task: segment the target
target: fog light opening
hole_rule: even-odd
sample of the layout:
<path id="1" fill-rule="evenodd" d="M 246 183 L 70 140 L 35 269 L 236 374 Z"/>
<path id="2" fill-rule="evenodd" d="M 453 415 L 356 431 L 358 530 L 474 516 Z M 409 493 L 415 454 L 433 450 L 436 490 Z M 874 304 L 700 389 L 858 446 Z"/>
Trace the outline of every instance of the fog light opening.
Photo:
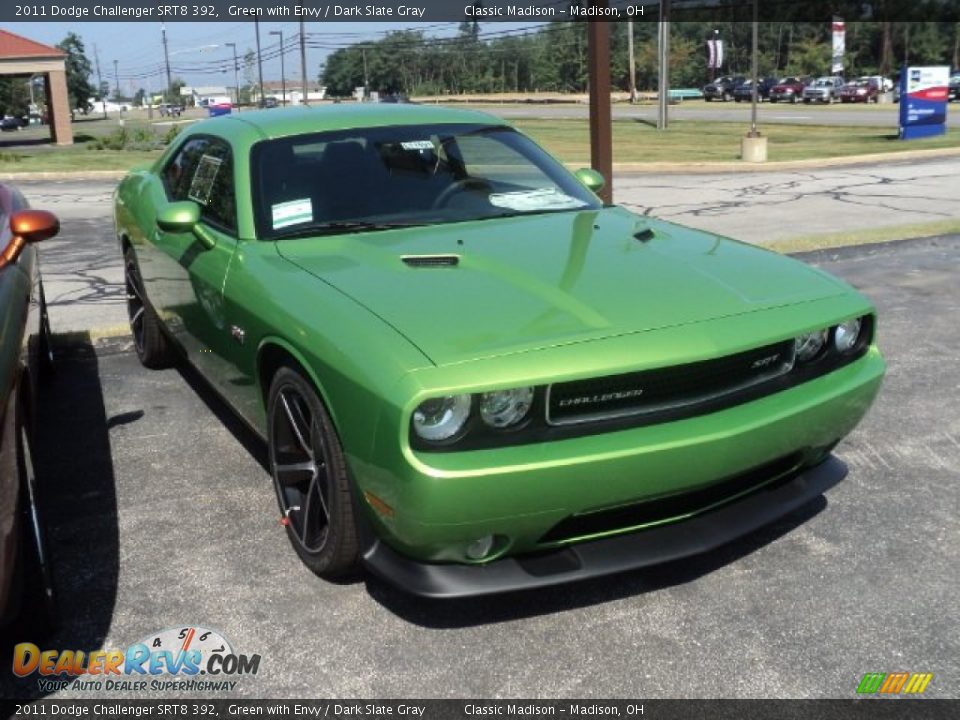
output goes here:
<path id="1" fill-rule="evenodd" d="M 473 541 L 467 545 L 465 553 L 468 559 L 476 561 L 489 559 L 498 554 L 507 546 L 507 538 L 503 536 L 490 534 L 481 537 Z"/>

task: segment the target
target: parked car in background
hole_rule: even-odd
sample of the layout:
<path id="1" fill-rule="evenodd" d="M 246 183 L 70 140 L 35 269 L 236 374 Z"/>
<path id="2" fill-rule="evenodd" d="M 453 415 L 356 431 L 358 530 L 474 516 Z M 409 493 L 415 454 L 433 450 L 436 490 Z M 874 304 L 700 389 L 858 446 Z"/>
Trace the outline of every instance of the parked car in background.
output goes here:
<path id="1" fill-rule="evenodd" d="M 279 101 L 274 96 L 268 96 L 263 98 L 260 102 L 259 107 L 266 109 L 271 109 L 279 107 L 280 105 Z"/>
<path id="2" fill-rule="evenodd" d="M 960 72 L 951 75 L 949 82 L 948 93 L 948 101 L 960 100 Z"/>
<path id="3" fill-rule="evenodd" d="M 25 124 L 22 118 L 6 115 L 0 121 L 0 130 L 5 131 L 9 131 L 20 130 Z"/>
<path id="4" fill-rule="evenodd" d="M 863 77 L 848 83 L 841 88 L 840 95 L 841 102 L 845 103 L 858 102 L 862 102 L 866 103 L 873 102 L 879 102 L 880 88 L 877 79 L 870 77 Z"/>
<path id="5" fill-rule="evenodd" d="M 785 102 L 796 103 L 800 101 L 805 87 L 812 82 L 812 78 L 805 76 L 791 76 L 782 79 L 770 89 L 769 97 L 770 103 Z"/>
<path id="6" fill-rule="evenodd" d="M 455 597 L 547 586 L 687 557 L 714 548 L 805 505 L 841 480 L 846 470 L 830 451 L 865 415 L 880 387 L 885 364 L 874 342 L 875 309 L 856 289 L 792 258 L 602 203 L 603 176 L 586 168 L 573 173 L 496 115 L 429 105 L 354 103 L 205 120 L 188 127 L 150 167 L 134 170 L 119 183 L 114 202 L 116 237 L 124 258 L 133 347 L 145 367 L 161 367 L 184 357 L 264 439 L 282 524 L 294 551 L 311 570 L 328 579 L 353 575 L 360 566 L 417 596 Z M 165 438 L 172 447 L 191 438 Z"/>
<path id="7" fill-rule="evenodd" d="M 778 82 L 777 78 L 771 77 L 767 77 L 758 79 L 757 90 L 757 97 L 760 102 L 769 99 L 769 95 L 771 90 Z M 734 89 L 734 98 L 736 102 L 752 101 L 752 79 L 747 79 Z"/>
<path id="8" fill-rule="evenodd" d="M 839 100 L 841 90 L 846 83 L 842 77 L 836 76 L 824 76 L 817 79 L 803 90 L 803 101 L 808 104 L 812 102 L 833 103 Z"/>
<path id="9" fill-rule="evenodd" d="M 176 103 L 164 103 L 160 103 L 159 108 L 159 113 L 161 116 L 178 117 L 184 112 L 184 106 Z"/>
<path id="10" fill-rule="evenodd" d="M 59 229 L 57 218 L 49 212 L 31 209 L 21 193 L 12 186 L 0 183 L 0 328 L 0 446 L 0 625 L 7 628 L 15 624 L 17 632 L 41 631 L 52 623 L 56 615 L 50 558 L 47 546 L 42 505 L 43 488 L 38 485 L 33 463 L 36 422 L 36 403 L 42 375 L 52 366 L 49 325 L 37 252 L 34 243 L 56 235 Z"/>
<path id="11" fill-rule="evenodd" d="M 719 100 L 726 102 L 733 98 L 735 88 L 747 79 L 743 76 L 723 76 L 704 86 L 703 89 L 703 96 L 706 101 Z"/>

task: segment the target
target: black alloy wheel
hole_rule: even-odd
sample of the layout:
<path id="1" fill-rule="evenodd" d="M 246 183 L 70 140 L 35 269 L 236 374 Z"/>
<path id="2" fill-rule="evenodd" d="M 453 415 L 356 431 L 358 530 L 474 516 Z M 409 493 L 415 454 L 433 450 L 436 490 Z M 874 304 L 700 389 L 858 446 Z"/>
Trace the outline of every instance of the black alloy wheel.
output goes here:
<path id="1" fill-rule="evenodd" d="M 129 322 L 136 352 L 141 363 L 147 368 L 158 369 L 170 366 L 173 361 L 173 350 L 170 342 L 164 333 L 159 319 L 147 299 L 135 255 L 131 247 L 124 252 L 125 275 L 125 287 Z"/>
<path id="2" fill-rule="evenodd" d="M 301 559 L 313 572 L 327 579 L 335 579 L 354 574 L 358 566 L 358 545 L 349 478 L 343 451 L 329 415 L 313 387 L 299 372 L 290 367 L 282 367 L 276 373 L 270 388 L 268 405 L 269 459 L 281 514 L 281 522 L 286 528 L 289 539 Z"/>

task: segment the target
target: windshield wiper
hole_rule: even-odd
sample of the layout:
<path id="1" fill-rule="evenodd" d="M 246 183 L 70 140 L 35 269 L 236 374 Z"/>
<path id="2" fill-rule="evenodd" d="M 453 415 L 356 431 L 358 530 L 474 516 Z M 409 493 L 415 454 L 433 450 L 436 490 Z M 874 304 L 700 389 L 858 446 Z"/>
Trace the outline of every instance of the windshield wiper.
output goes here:
<path id="1" fill-rule="evenodd" d="M 311 224 L 299 227 L 274 235 L 274 240 L 330 235 L 353 232 L 364 232 L 423 226 L 423 223 L 411 222 L 376 222 L 347 220 L 349 221 L 334 221 Z"/>

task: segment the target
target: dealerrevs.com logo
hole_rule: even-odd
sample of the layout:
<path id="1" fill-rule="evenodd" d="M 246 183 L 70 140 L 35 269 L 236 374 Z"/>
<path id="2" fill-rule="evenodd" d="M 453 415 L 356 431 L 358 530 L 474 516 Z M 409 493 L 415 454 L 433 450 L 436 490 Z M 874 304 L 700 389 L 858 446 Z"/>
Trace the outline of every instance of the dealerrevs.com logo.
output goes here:
<path id="1" fill-rule="evenodd" d="M 14 646 L 13 674 L 21 678 L 36 676 L 42 691 L 83 690 L 127 692 L 152 690 L 161 691 L 213 692 L 234 690 L 238 683 L 235 677 L 254 675 L 259 671 L 261 655 L 237 654 L 225 637 L 219 632 L 195 626 L 168 629 L 152 634 L 122 650 L 95 651 L 42 649 L 31 643 L 22 643 Z"/>

